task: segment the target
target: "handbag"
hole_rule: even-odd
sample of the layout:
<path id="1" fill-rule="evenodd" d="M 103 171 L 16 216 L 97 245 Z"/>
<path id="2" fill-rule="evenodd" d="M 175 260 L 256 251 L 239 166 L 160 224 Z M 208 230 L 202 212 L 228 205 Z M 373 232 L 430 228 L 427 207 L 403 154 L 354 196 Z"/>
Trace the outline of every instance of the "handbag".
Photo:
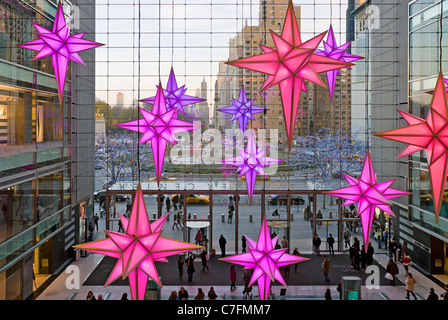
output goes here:
<path id="1" fill-rule="evenodd" d="M 389 280 L 393 280 L 394 279 L 393 275 L 388 272 L 385 274 L 385 278 Z"/>

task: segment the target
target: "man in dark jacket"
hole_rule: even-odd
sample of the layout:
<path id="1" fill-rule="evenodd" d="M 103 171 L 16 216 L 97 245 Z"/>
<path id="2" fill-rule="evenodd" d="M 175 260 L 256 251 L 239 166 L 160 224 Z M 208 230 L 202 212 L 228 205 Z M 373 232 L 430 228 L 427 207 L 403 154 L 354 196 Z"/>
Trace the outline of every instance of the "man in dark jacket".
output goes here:
<path id="1" fill-rule="evenodd" d="M 334 250 L 333 246 L 335 242 L 335 240 L 331 233 L 327 239 L 327 241 L 329 248 L 329 253 L 333 255 L 334 257 Z"/>
<path id="2" fill-rule="evenodd" d="M 313 242 L 314 250 L 317 255 L 320 255 L 320 250 L 321 240 L 318 236 L 316 233 L 313 239 Z"/>
<path id="3" fill-rule="evenodd" d="M 221 257 L 225 257 L 225 249 L 227 241 L 226 240 L 222 234 L 221 235 L 219 239 L 219 243 L 221 250 Z"/>

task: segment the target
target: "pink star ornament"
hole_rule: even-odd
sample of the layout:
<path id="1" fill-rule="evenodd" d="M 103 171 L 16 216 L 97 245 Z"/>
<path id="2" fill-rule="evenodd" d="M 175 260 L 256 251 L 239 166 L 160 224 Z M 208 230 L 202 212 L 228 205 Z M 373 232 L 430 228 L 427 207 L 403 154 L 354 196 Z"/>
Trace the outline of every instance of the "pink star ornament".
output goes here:
<path id="1" fill-rule="evenodd" d="M 106 287 L 120 277 L 124 279 L 128 277 L 133 300 L 144 300 L 147 283 L 150 278 L 161 287 L 162 285 L 154 262 L 168 262 L 167 257 L 194 250 L 203 248 L 203 247 L 184 242 L 162 237 L 162 228 L 168 216 L 166 215 L 151 223 L 149 222 L 142 192 L 140 183 L 137 188 L 136 194 L 129 220 L 120 214 L 120 217 L 125 233 L 121 233 L 112 231 L 105 231 L 108 238 L 74 246 L 75 248 L 101 254 L 118 259 L 110 275 L 105 284 Z"/>
<path id="2" fill-rule="evenodd" d="M 331 25 L 328 33 L 327 42 L 323 41 L 324 46 L 324 50 L 316 50 L 316 54 L 327 57 L 337 60 L 345 62 L 353 62 L 364 58 L 346 52 L 351 42 L 348 42 L 340 46 L 337 45 L 332 26 Z M 337 77 L 339 73 L 339 69 L 331 70 L 326 73 L 327 77 L 327 81 L 330 94 L 331 102 L 333 99 Z"/>
<path id="3" fill-rule="evenodd" d="M 431 191 L 434 204 L 434 208 L 436 223 L 439 218 L 448 171 L 448 118 L 447 89 L 442 73 L 440 71 L 426 120 L 403 111 L 397 110 L 409 125 L 405 127 L 374 134 L 376 136 L 403 143 L 408 145 L 397 158 L 408 156 L 414 153 L 426 150 L 427 161 L 432 189 Z"/>
<path id="4" fill-rule="evenodd" d="M 259 290 L 260 300 L 267 300 L 268 298 L 271 282 L 277 281 L 286 287 L 287 285 L 281 274 L 279 268 L 288 265 L 305 261 L 310 259 L 286 253 L 287 249 L 274 249 L 277 242 L 278 236 L 271 239 L 266 216 L 264 215 L 258 240 L 257 242 L 246 236 L 249 252 L 218 259 L 227 262 L 244 266 L 244 269 L 253 269 L 250 281 L 249 286 L 257 282 Z"/>
<path id="5" fill-rule="evenodd" d="M 264 53 L 259 55 L 228 62 L 227 64 L 267 74 L 267 78 L 261 89 L 262 92 L 278 84 L 279 86 L 285 120 L 286 129 L 289 145 L 291 151 L 296 121 L 298 116 L 301 91 L 306 91 L 306 86 L 305 81 L 309 81 L 326 88 L 325 83 L 319 78 L 318 73 L 326 72 L 351 66 L 352 63 L 341 61 L 316 54 L 315 52 L 326 33 L 325 32 L 306 42 L 302 43 L 292 1 L 290 0 L 281 37 L 271 30 L 271 35 L 274 42 L 275 48 L 270 48 L 265 46 L 261 46 Z"/>
<path id="6" fill-rule="evenodd" d="M 360 178 L 358 179 L 346 174 L 344 176 L 350 185 L 347 187 L 323 193 L 346 199 L 343 205 L 344 206 L 350 205 L 358 202 L 358 215 L 361 219 L 361 223 L 363 231 L 364 243 L 368 243 L 370 237 L 371 229 L 375 212 L 375 208 L 378 208 L 394 216 L 395 216 L 390 207 L 390 199 L 410 194 L 411 193 L 389 188 L 395 180 L 386 181 L 378 184 L 376 174 L 373 170 L 370 153 L 367 151 L 365 160 Z M 367 251 L 367 245 L 364 247 Z"/>
<path id="7" fill-rule="evenodd" d="M 70 35 L 70 22 L 66 22 L 62 8 L 61 2 L 59 2 L 52 30 L 48 30 L 32 22 L 37 31 L 36 35 L 40 38 L 29 42 L 17 45 L 19 47 L 39 51 L 33 60 L 49 56 L 51 56 L 56 79 L 59 98 L 61 104 L 64 90 L 67 72 L 69 61 L 73 61 L 86 66 L 78 53 L 79 52 L 101 46 L 104 44 L 82 39 L 85 33 Z"/>
<path id="8" fill-rule="evenodd" d="M 182 132 L 196 129 L 198 127 L 191 123 L 177 119 L 177 108 L 168 109 L 161 84 L 159 84 L 153 106 L 152 111 L 139 108 L 143 118 L 129 122 L 118 124 L 116 126 L 129 130 L 138 132 L 142 134 L 139 144 L 151 142 L 158 185 L 160 184 L 164 159 L 168 142 L 174 145 L 178 143 L 175 135 Z"/>
<path id="9" fill-rule="evenodd" d="M 264 176 L 266 175 L 263 169 L 265 167 L 282 162 L 282 160 L 271 158 L 266 156 L 266 150 L 260 150 L 257 148 L 254 136 L 251 129 L 249 135 L 245 151 L 244 149 L 238 148 L 239 155 L 235 157 L 224 159 L 223 163 L 227 165 L 232 165 L 238 167 L 237 171 L 240 177 L 245 175 L 248 192 L 249 199 L 249 203 L 251 203 L 253 195 L 256 179 L 257 174 Z"/>

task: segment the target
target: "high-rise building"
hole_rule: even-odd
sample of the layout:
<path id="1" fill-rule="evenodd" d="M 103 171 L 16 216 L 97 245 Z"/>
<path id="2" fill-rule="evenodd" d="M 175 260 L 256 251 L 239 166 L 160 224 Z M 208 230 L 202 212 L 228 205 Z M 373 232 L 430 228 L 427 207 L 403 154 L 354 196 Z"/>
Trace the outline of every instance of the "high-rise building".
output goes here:
<path id="1" fill-rule="evenodd" d="M 285 145 L 287 144 L 287 136 L 281 100 L 278 88 L 274 87 L 260 93 L 261 88 L 265 80 L 265 75 L 256 72 L 233 66 L 227 66 L 225 70 L 221 65 L 218 76 L 219 104 L 220 108 L 232 104 L 232 98 L 238 99 L 241 86 L 245 88 L 248 99 L 256 99 L 254 104 L 267 108 L 266 112 L 254 115 L 255 123 L 268 130 L 277 130 L 279 143 Z M 330 102 L 330 97 L 327 89 L 307 82 L 308 93 L 302 91 L 300 105 L 302 112 L 296 123 L 295 135 L 306 135 L 312 132 L 317 132 L 323 127 L 348 131 L 351 129 L 351 113 L 350 109 L 351 97 L 351 71 L 342 69 L 337 80 L 334 102 Z M 262 54 L 261 45 L 265 45 L 269 47 L 275 47 L 270 32 L 271 31 L 281 34 L 289 2 L 288 0 L 260 0 L 259 24 L 255 26 L 245 25 L 237 35 L 229 40 L 229 61 Z M 234 127 L 224 115 L 218 116 L 220 127 Z M 300 6 L 295 6 L 294 8 L 298 25 L 300 30 Z M 326 78 L 324 74 L 320 74 L 321 79 L 325 82 Z M 223 124 L 227 119 L 227 125 Z"/>
<path id="2" fill-rule="evenodd" d="M 124 105 L 124 94 L 122 92 L 118 92 L 117 95 L 117 106 L 119 107 L 123 107 Z"/>
<path id="3" fill-rule="evenodd" d="M 87 226 L 93 215 L 95 101 L 94 94 L 95 83 L 94 50 L 82 53 L 86 66 L 73 63 L 67 74 L 72 76 L 67 80 L 61 105 L 59 101 L 54 73 L 50 57 L 33 60 L 35 53 L 31 50 L 19 48 L 15 45 L 36 39 L 32 21 L 51 30 L 57 7 L 53 1 L 25 2 L 0 0 L 0 67 L 3 71 L 0 80 L 0 207 L 2 214 L 0 220 L 0 300 L 27 299 L 47 283 L 74 258 L 73 244 L 86 240 Z M 88 31 L 84 39 L 94 40 L 95 24 L 95 6 L 83 1 L 83 10 L 79 10 L 79 30 Z M 70 12 L 70 3 L 63 1 L 65 14 Z M 71 5 L 77 5 L 80 1 L 72 1 Z"/>

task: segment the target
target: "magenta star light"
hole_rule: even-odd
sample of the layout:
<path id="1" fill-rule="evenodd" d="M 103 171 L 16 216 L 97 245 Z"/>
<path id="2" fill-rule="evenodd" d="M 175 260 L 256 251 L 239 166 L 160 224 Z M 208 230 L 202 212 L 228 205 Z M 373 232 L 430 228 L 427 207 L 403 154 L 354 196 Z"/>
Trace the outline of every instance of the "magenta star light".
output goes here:
<path id="1" fill-rule="evenodd" d="M 255 114 L 264 112 L 265 108 L 256 106 L 254 105 L 255 99 L 248 100 L 246 94 L 244 86 L 242 86 L 240 90 L 239 99 L 232 99 L 232 106 L 224 107 L 217 110 L 219 111 L 228 114 L 234 115 L 233 116 L 230 121 L 234 121 L 238 120 L 240 129 L 243 136 L 246 130 L 247 126 L 248 120 L 256 120 L 253 116 Z"/>
<path id="2" fill-rule="evenodd" d="M 168 262 L 167 257 L 194 250 L 203 248 L 203 247 L 180 241 L 162 237 L 162 228 L 169 215 L 165 215 L 151 223 L 149 222 L 140 184 L 139 183 L 137 190 L 131 213 L 129 219 L 119 215 L 125 232 L 123 233 L 105 230 L 108 238 L 74 246 L 75 248 L 101 254 L 118 259 L 104 286 L 106 286 L 110 284 L 120 277 L 124 279 L 128 277 L 132 298 L 134 300 L 144 300 L 146 288 L 149 277 L 160 286 L 162 286 L 156 267 L 155 262 Z"/>
<path id="3" fill-rule="evenodd" d="M 333 59 L 345 62 L 353 62 L 364 58 L 346 52 L 351 42 L 348 42 L 340 46 L 337 45 L 332 26 L 331 25 L 328 33 L 327 42 L 323 41 L 324 46 L 324 50 L 316 50 L 316 54 L 327 57 Z M 337 77 L 339 73 L 339 69 L 331 70 L 326 73 L 327 76 L 328 90 L 329 88 L 331 103 L 333 99 Z"/>
<path id="4" fill-rule="evenodd" d="M 70 35 L 70 22 L 66 22 L 62 8 L 61 2 L 59 2 L 52 30 L 48 30 L 32 22 L 37 31 L 36 35 L 40 38 L 29 42 L 17 45 L 19 47 L 39 51 L 33 60 L 49 56 L 51 57 L 56 79 L 59 98 L 61 103 L 63 95 L 69 61 L 74 61 L 85 66 L 85 64 L 78 53 L 79 52 L 98 47 L 104 44 L 82 39 L 85 33 Z"/>
<path id="5" fill-rule="evenodd" d="M 285 286 L 287 286 L 283 278 L 279 269 L 280 267 L 309 260 L 310 259 L 286 253 L 287 248 L 275 249 L 278 238 L 278 235 L 272 239 L 269 230 L 266 216 L 264 215 L 258 241 L 256 242 L 247 236 L 245 236 L 248 246 L 248 252 L 228 257 L 220 258 L 220 260 L 244 266 L 244 269 L 252 269 L 252 275 L 250 280 L 249 287 L 257 281 L 260 296 L 260 300 L 267 300 L 271 283 L 276 280 Z"/>
<path id="6" fill-rule="evenodd" d="M 266 74 L 267 78 L 260 91 L 264 91 L 278 84 L 279 86 L 282 103 L 289 148 L 291 151 L 296 122 L 298 115 L 301 92 L 302 90 L 306 91 L 306 80 L 321 86 L 326 87 L 325 83 L 319 78 L 318 74 L 324 72 L 339 69 L 353 65 L 352 63 L 341 61 L 323 56 L 317 55 L 315 52 L 326 33 L 325 32 L 307 41 L 302 43 L 292 1 L 290 0 L 281 36 L 271 30 L 271 35 L 276 48 L 270 48 L 262 45 L 261 48 L 265 53 L 259 55 L 228 62 L 227 64 Z"/>
<path id="7" fill-rule="evenodd" d="M 177 109 L 168 110 L 161 84 L 158 85 L 156 96 L 154 100 L 152 111 L 139 108 L 143 118 L 129 122 L 118 124 L 116 126 L 129 130 L 138 132 L 143 134 L 138 144 L 150 142 L 152 148 L 157 181 L 159 186 L 160 183 L 162 171 L 167 145 L 167 143 L 177 144 L 177 140 L 175 134 L 195 129 L 195 125 L 191 123 L 177 119 Z"/>
<path id="8" fill-rule="evenodd" d="M 395 216 L 389 206 L 390 204 L 389 198 L 390 199 L 410 194 L 411 193 L 390 188 L 390 187 L 396 179 L 380 183 L 378 183 L 375 171 L 374 173 L 369 150 L 367 152 L 361 175 L 359 179 L 346 174 L 344 176 L 350 185 L 347 187 L 331 191 L 323 192 L 334 196 L 346 199 L 343 207 L 357 202 L 358 206 L 357 214 L 361 219 L 361 223 L 363 231 L 364 243 L 367 244 L 369 240 L 374 216 L 375 214 L 375 208 L 377 208 Z M 367 245 L 365 247 L 367 251 Z"/>
<path id="9" fill-rule="evenodd" d="M 192 96 L 187 95 L 185 94 L 187 90 L 184 85 L 180 87 L 178 87 L 173 67 L 171 69 L 166 89 L 163 90 L 163 94 L 167 104 L 167 110 L 176 109 L 176 116 L 178 112 L 186 113 L 184 107 L 197 103 L 205 101 L 204 99 Z M 154 104 L 156 97 L 151 97 L 149 98 L 143 99 L 140 101 L 150 104 Z"/>
<path id="10" fill-rule="evenodd" d="M 408 126 L 374 134 L 376 136 L 403 143 L 409 144 L 398 157 L 408 156 L 414 153 L 424 151 L 425 149 L 431 184 L 431 193 L 433 201 L 436 222 L 438 222 L 446 187 L 446 183 L 448 172 L 448 106 L 447 87 L 442 73 L 440 71 L 433 95 L 426 120 L 406 112 L 398 110 L 408 124 Z"/>
<path id="11" fill-rule="evenodd" d="M 238 167 L 237 172 L 239 172 L 241 176 L 245 175 L 248 192 L 249 199 L 249 203 L 251 203 L 257 174 L 265 176 L 266 175 L 263 169 L 265 167 L 282 162 L 282 160 L 271 158 L 266 156 L 266 150 L 264 149 L 260 150 L 257 148 L 254 136 L 251 129 L 249 135 L 247 142 L 246 149 L 244 150 L 238 147 L 239 156 L 234 157 L 225 159 L 223 161 L 224 164 L 231 165 Z"/>

